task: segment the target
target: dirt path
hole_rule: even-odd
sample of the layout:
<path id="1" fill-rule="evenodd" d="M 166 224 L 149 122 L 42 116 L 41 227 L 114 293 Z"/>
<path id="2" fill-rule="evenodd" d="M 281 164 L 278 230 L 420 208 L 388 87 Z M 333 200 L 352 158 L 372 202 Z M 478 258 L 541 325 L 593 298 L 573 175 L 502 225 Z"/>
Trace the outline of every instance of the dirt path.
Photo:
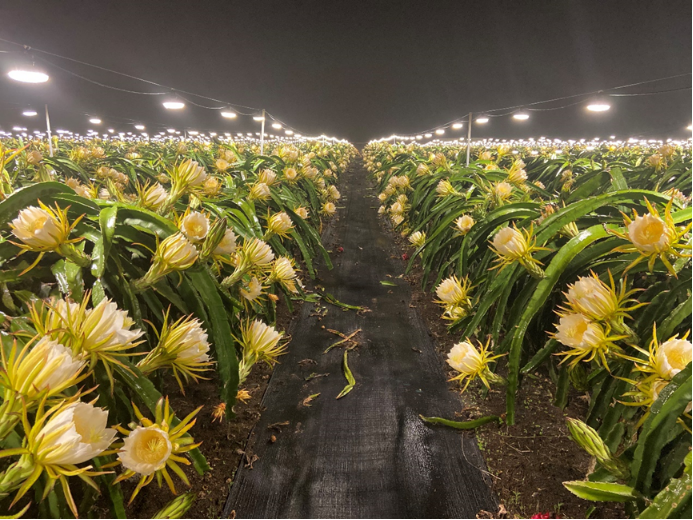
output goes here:
<path id="1" fill-rule="evenodd" d="M 450 417 L 462 408 L 459 399 L 448 388 L 439 359 L 419 312 L 409 307 L 411 293 L 406 281 L 395 278 L 402 273 L 402 262 L 392 258 L 395 252 L 391 239 L 382 231 L 376 213 L 377 203 L 360 162 L 342 178 L 339 218 L 327 231 L 325 243 L 344 252 L 332 254 L 336 267 L 331 271 L 321 268 L 321 284 L 341 302 L 368 307 L 370 312 L 343 311 L 329 304 L 325 318 L 314 317 L 314 306 L 304 304 L 289 350 L 275 370 L 262 403 L 267 409 L 258 423 L 246 452 L 252 467 L 239 467 L 224 514 L 241 518 L 307 517 L 364 518 L 399 517 L 474 518 L 480 510 L 494 511 L 498 508 L 482 475 L 483 461 L 474 441 L 448 429 L 426 427 L 418 418 L 419 414 Z M 325 329 L 334 329 L 347 334 L 359 328 L 359 347 L 349 352 L 349 365 L 357 382 L 354 389 L 340 400 L 335 399 L 346 384 L 342 368 L 343 348 L 337 347 L 324 355 L 325 348 L 339 339 Z M 320 393 L 305 405 L 304 398 Z M 381 281 L 392 281 L 396 286 L 381 285 Z"/>

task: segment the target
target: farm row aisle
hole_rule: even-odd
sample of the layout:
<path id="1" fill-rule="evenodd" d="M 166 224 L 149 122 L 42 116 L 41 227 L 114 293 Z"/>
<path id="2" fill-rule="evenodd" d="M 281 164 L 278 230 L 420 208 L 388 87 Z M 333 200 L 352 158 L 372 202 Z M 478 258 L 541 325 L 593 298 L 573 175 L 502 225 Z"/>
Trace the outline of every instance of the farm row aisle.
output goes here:
<path id="1" fill-rule="evenodd" d="M 312 315 L 316 309 L 307 302 L 293 332 L 288 354 L 282 357 L 271 378 L 263 403 L 267 409 L 257 424 L 246 452 L 253 469 L 241 464 L 230 494 L 224 516 L 251 517 L 439 517 L 475 517 L 480 509 L 495 511 L 497 507 L 479 468 L 484 464 L 475 442 L 449 429 L 424 426 L 418 414 L 451 417 L 461 408 L 459 399 L 449 391 L 435 348 L 417 311 L 409 307 L 410 287 L 395 277 L 403 272 L 402 262 L 393 259 L 392 241 L 382 230 L 376 214 L 377 201 L 367 186 L 366 173 L 359 160 L 340 179 L 343 195 L 338 219 L 327 231 L 325 243 L 344 252 L 333 254 L 334 270 L 320 269 L 322 286 L 341 302 L 368 307 L 369 312 L 344 311 L 330 304 L 322 321 Z M 342 366 L 344 348 L 336 347 L 324 355 L 325 348 L 339 339 L 325 329 L 332 329 L 348 334 L 360 328 L 359 346 L 348 353 L 348 363 L 357 383 L 352 392 L 337 401 L 336 397 L 346 384 Z M 303 403 L 305 398 L 319 393 L 312 401 Z M 391 279 L 397 286 L 381 285 Z"/>

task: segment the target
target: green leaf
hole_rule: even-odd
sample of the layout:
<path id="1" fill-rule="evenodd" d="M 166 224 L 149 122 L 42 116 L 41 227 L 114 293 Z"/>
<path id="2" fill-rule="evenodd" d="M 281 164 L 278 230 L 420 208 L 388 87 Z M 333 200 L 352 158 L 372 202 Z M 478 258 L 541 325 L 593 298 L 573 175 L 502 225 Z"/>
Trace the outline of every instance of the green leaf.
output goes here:
<path id="1" fill-rule="evenodd" d="M 470 430 L 491 422 L 500 422 L 500 418 L 494 415 L 482 417 L 474 420 L 459 422 L 461 421 L 454 421 L 438 417 L 426 417 L 419 414 L 419 418 L 423 421 L 427 423 L 447 426 L 455 429 L 464 430 Z"/>
<path id="2" fill-rule="evenodd" d="M 108 474 L 96 477 L 97 481 L 102 484 L 101 489 L 106 489 L 108 493 L 110 504 L 110 512 L 112 518 L 122 519 L 126 519 L 127 515 L 125 509 L 123 493 L 121 485 L 113 485 L 112 482 L 115 478 L 115 475 Z M 114 456 L 102 457 L 93 458 L 94 467 L 98 472 L 104 464 L 108 464 L 114 460 Z"/>
<path id="3" fill-rule="evenodd" d="M 335 399 L 339 399 L 347 395 L 354 388 L 356 381 L 348 365 L 348 350 L 345 350 L 343 357 L 343 366 L 344 374 L 348 384 L 347 384 Z"/>
<path id="4" fill-rule="evenodd" d="M 221 396 L 226 405 L 226 412 L 229 419 L 233 418 L 233 407 L 235 403 L 239 380 L 238 363 L 235 342 L 233 338 L 225 307 L 216 284 L 214 280 L 208 272 L 200 269 L 189 269 L 185 274 L 190 280 L 204 304 L 209 318 L 208 331 L 214 344 L 214 348 L 217 360 L 217 368 L 222 386 Z"/>
<path id="5" fill-rule="evenodd" d="M 685 470 L 682 476 L 676 479 L 672 479 L 663 490 L 658 493 L 652 502 L 637 518 L 653 519 L 658 518 L 686 518 L 683 516 L 674 513 L 691 501 L 691 454 L 689 450 L 686 460 Z"/>
<path id="6" fill-rule="evenodd" d="M 509 362 L 508 381 L 506 392 L 506 422 L 510 425 L 514 424 L 515 398 L 519 381 L 519 372 L 523 341 L 529 325 L 536 314 L 542 308 L 551 292 L 561 275 L 575 256 L 586 247 L 598 239 L 606 237 L 608 233 L 601 225 L 597 225 L 581 232 L 565 244 L 554 256 L 545 273 L 545 278 L 540 281 L 525 310 L 515 328 L 510 346 L 508 362 Z"/>
<path id="7" fill-rule="evenodd" d="M 38 200 L 48 205 L 52 202 L 55 195 L 69 193 L 75 194 L 73 190 L 64 184 L 59 182 L 42 182 L 33 185 L 18 189 L 8 197 L 0 203 L 0 227 L 4 226 L 11 220 L 17 217 L 19 211 L 31 205 L 38 206 Z"/>
<path id="8" fill-rule="evenodd" d="M 664 203 L 668 202 L 668 197 L 662 195 L 656 192 L 645 190 L 628 190 L 608 193 L 584 199 L 569 205 L 563 208 L 546 218 L 536 230 L 537 244 L 544 244 L 560 230 L 564 226 L 573 222 L 582 217 L 603 206 L 614 205 L 624 202 L 642 202 L 646 196 L 651 203 L 657 202 Z"/>
<path id="9" fill-rule="evenodd" d="M 81 267 L 68 260 L 61 259 L 50 268 L 55 277 L 61 292 L 65 295 L 71 296 L 76 302 L 81 302 L 83 295 L 83 283 Z"/>
<path id="10" fill-rule="evenodd" d="M 652 479 L 663 449 L 681 429 L 677 424 L 678 419 L 691 401 L 691 362 L 687 367 L 676 375 L 668 385 L 661 390 L 657 401 L 651 406 L 649 416 L 642 427 L 635 452 L 633 457 L 631 485 L 646 495 L 651 491 Z"/>
<path id="11" fill-rule="evenodd" d="M 629 486 L 613 483 L 582 481 L 569 481 L 563 483 L 564 487 L 580 498 L 587 500 L 594 501 L 626 502 L 636 500 L 639 496 L 636 490 Z"/>
<path id="12" fill-rule="evenodd" d="M 91 256 L 93 262 L 91 271 L 93 276 L 100 278 L 103 274 L 111 248 L 117 218 L 118 206 L 111 206 L 102 209 L 99 215 L 99 221 L 101 232 L 100 236 L 95 243 Z"/>
<path id="13" fill-rule="evenodd" d="M 673 335 L 677 327 L 686 319 L 690 317 L 693 309 L 692 300 L 691 295 L 686 300 L 676 307 L 673 311 L 669 313 L 667 317 L 657 329 L 657 336 L 660 341 L 666 341 Z M 690 320 L 687 321 L 690 325 Z"/>

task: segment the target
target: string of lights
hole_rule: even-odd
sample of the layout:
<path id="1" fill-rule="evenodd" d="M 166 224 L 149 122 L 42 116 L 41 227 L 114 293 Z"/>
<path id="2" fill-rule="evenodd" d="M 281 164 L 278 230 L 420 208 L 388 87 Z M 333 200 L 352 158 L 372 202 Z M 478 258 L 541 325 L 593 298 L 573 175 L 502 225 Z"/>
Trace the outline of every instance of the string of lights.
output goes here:
<path id="1" fill-rule="evenodd" d="M 432 127 L 425 130 L 413 133 L 416 139 L 421 139 L 425 137 L 431 137 L 434 133 L 438 135 L 444 135 L 444 130 L 449 127 L 457 130 L 463 127 L 463 121 L 467 121 L 471 114 L 479 114 L 475 120 L 477 124 L 487 124 L 490 118 L 505 117 L 510 115 L 519 120 L 525 120 L 529 118 L 526 112 L 535 111 L 547 111 L 560 110 L 584 103 L 588 99 L 599 96 L 600 100 L 587 106 L 588 110 L 596 112 L 609 110 L 610 106 L 600 97 L 623 97 L 664 94 L 679 91 L 690 90 L 691 86 L 640 93 L 614 93 L 614 91 L 691 76 L 692 72 L 683 73 L 616 86 L 582 93 L 574 94 L 509 106 L 468 112 L 464 116 L 453 119 L 443 124 Z M 580 98 L 577 102 L 557 107 L 535 108 L 536 106 L 576 98 Z M 500 114 L 494 114 L 494 113 L 504 111 Z"/>
<path id="2" fill-rule="evenodd" d="M 171 96 L 162 103 L 165 108 L 171 110 L 179 110 L 184 108 L 186 103 L 201 108 L 220 112 L 221 116 L 227 119 L 235 119 L 238 115 L 245 116 L 252 116 L 255 121 L 262 123 L 264 133 L 264 120 L 267 116 L 272 122 L 273 128 L 277 129 L 277 124 L 288 135 L 303 135 L 298 130 L 271 114 L 259 108 L 219 99 L 166 85 L 144 78 L 73 58 L 5 39 L 0 37 L 0 42 L 20 47 L 32 57 L 32 67 L 34 59 L 38 59 L 42 63 L 82 80 L 103 88 L 136 95 L 159 96 Z M 168 90 L 161 92 L 148 92 L 120 87 L 92 79 L 61 66 L 46 58 L 46 56 L 57 58 L 154 86 Z M 16 71 L 24 74 L 13 76 L 10 71 L 10 77 L 19 81 L 30 82 L 44 82 L 49 79 L 47 74 L 33 70 L 26 71 Z M 189 96 L 221 104 L 221 106 L 209 106 L 192 100 Z M 41 54 L 45 56 L 36 56 L 36 53 Z M 239 109 L 244 109 L 252 112 L 247 112 Z M 265 116 L 259 116 L 260 111 Z"/>

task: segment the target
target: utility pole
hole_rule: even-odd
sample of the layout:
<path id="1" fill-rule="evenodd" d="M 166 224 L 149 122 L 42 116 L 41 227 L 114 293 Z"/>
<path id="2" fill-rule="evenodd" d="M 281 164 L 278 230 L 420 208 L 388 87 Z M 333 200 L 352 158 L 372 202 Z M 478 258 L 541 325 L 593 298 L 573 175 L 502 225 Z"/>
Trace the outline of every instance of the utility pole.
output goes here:
<path id="1" fill-rule="evenodd" d="M 264 155 L 264 139 L 265 117 L 265 109 L 263 109 L 262 112 L 261 128 L 260 145 L 260 155 Z"/>
<path id="2" fill-rule="evenodd" d="M 471 137 L 472 125 L 472 112 L 470 112 L 469 115 L 468 131 L 467 140 L 466 164 L 467 168 L 469 166 L 470 156 Z"/>
<path id="3" fill-rule="evenodd" d="M 46 103 L 45 105 L 45 109 L 46 123 L 47 131 L 49 146 L 49 156 L 53 158 L 53 149 L 51 131 L 49 115 L 48 109 L 48 105 Z"/>

